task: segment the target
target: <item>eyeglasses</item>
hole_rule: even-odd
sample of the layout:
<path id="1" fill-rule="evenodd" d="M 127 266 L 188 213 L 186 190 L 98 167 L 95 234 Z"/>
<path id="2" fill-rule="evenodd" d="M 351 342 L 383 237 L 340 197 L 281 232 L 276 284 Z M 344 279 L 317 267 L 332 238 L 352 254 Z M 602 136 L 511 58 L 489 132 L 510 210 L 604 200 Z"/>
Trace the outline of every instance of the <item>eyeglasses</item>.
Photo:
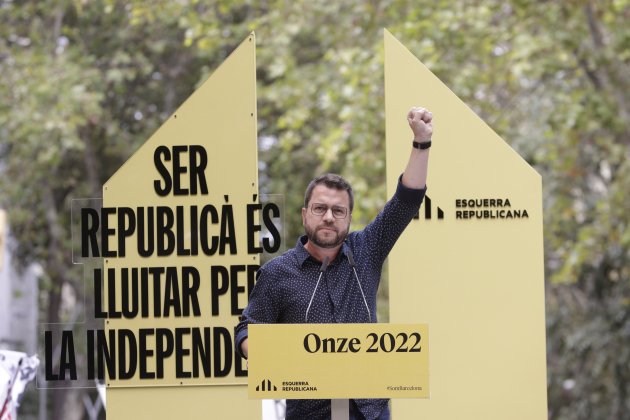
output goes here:
<path id="1" fill-rule="evenodd" d="M 321 203 L 313 203 L 310 207 L 313 214 L 317 216 L 322 216 L 326 214 L 329 208 L 331 209 L 333 217 L 336 219 L 344 219 L 347 215 L 348 209 L 344 207 L 335 205 L 330 207 L 328 205 Z"/>

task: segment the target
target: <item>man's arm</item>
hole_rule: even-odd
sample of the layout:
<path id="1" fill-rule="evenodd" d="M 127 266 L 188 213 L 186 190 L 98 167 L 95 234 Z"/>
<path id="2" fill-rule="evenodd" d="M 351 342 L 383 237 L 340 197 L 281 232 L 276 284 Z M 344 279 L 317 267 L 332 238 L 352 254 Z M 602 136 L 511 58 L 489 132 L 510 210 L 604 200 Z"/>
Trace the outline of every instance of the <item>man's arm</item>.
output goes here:
<path id="1" fill-rule="evenodd" d="M 419 149 L 412 147 L 410 157 L 402 178 L 402 184 L 408 188 L 419 189 L 425 188 L 427 179 L 429 152 L 430 148 L 424 149 Z M 424 108 L 417 107 L 413 107 L 406 116 L 410 127 L 414 135 L 414 141 L 421 143 L 431 141 L 433 130 L 432 118 L 433 114 Z"/>
<path id="2" fill-rule="evenodd" d="M 266 268 L 262 267 L 257 272 L 256 283 L 249 298 L 249 302 L 242 314 L 241 319 L 236 328 L 234 341 L 237 351 L 246 358 L 248 357 L 248 325 L 251 323 L 275 323 L 278 321 L 280 301 L 277 290 L 273 287 L 276 282 L 269 280 L 274 277 L 263 274 Z"/>
<path id="3" fill-rule="evenodd" d="M 375 268 L 379 270 L 382 264 L 397 240 L 419 209 L 426 191 L 427 171 L 429 155 L 429 149 L 416 149 L 409 141 L 408 146 L 411 150 L 409 160 L 406 168 L 400 179 L 395 193 L 375 219 L 354 237 L 362 244 L 361 248 L 365 254 L 355 257 L 370 259 L 373 263 Z M 432 114 L 423 108 L 414 107 L 407 114 L 408 122 L 414 136 L 413 140 L 419 143 L 424 143 L 431 140 L 433 128 L 432 123 Z"/>
<path id="4" fill-rule="evenodd" d="M 248 356 L 248 338 L 245 338 L 241 343 L 241 348 L 240 346 L 241 352 L 247 360 Z"/>

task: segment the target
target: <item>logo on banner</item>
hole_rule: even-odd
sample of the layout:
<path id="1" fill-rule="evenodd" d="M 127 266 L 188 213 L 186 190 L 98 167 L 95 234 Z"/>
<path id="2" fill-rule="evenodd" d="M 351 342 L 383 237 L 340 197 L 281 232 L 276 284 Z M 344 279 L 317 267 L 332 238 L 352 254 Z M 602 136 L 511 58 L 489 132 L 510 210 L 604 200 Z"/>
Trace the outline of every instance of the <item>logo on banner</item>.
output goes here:
<path id="1" fill-rule="evenodd" d="M 460 198 L 455 200 L 456 213 L 456 219 L 467 220 L 494 219 L 528 219 L 529 215 L 527 209 L 513 208 L 509 198 Z"/>
<path id="2" fill-rule="evenodd" d="M 432 201 L 428 195 L 425 196 L 422 207 L 419 211 L 414 217 L 414 219 L 421 219 L 420 213 L 422 212 L 423 216 L 422 218 L 426 220 L 430 220 L 435 217 L 439 220 L 444 219 L 444 212 L 439 206 L 435 205 L 435 213 L 433 210 L 433 205 Z"/>
<path id="3" fill-rule="evenodd" d="M 455 208 L 455 219 L 460 220 L 506 219 L 529 219 L 529 214 L 527 209 L 513 207 L 509 198 L 458 198 L 454 200 Z M 428 220 L 436 219 L 442 221 L 445 217 L 445 212 L 441 207 L 432 202 L 431 198 L 427 194 L 421 208 L 413 218 L 417 220 L 421 219 Z"/>
<path id="4" fill-rule="evenodd" d="M 271 383 L 272 382 L 268 379 L 264 379 L 261 383 L 260 385 L 256 386 L 256 391 L 277 391 L 277 387 Z"/>

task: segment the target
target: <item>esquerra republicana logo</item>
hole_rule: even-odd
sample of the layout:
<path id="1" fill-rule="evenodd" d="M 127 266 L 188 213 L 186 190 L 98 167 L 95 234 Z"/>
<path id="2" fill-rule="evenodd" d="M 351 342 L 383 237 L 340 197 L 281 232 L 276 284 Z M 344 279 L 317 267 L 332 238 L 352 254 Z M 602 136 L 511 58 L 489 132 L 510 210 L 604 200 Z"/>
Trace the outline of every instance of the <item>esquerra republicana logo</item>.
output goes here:
<path id="1" fill-rule="evenodd" d="M 444 219 L 444 211 L 440 207 L 436 205 L 436 210 L 434 214 L 433 209 L 433 205 L 432 201 L 428 195 L 425 195 L 422 206 L 419 211 L 414 217 L 416 220 L 421 218 L 421 212 L 422 214 L 422 218 L 426 220 L 430 220 L 433 218 L 440 220 Z"/>
<path id="2" fill-rule="evenodd" d="M 277 391 L 277 387 L 271 383 L 272 382 L 268 379 L 263 379 L 260 385 L 256 386 L 256 391 Z"/>
<path id="3" fill-rule="evenodd" d="M 527 209 L 513 207 L 509 198 L 457 198 L 455 201 L 455 220 L 472 220 L 495 219 L 501 220 L 508 219 L 529 219 L 529 214 Z M 446 217 L 444 210 L 433 202 L 429 196 L 425 196 L 423 204 L 420 210 L 413 218 L 417 220 L 421 219 L 428 220 L 442 220 Z"/>

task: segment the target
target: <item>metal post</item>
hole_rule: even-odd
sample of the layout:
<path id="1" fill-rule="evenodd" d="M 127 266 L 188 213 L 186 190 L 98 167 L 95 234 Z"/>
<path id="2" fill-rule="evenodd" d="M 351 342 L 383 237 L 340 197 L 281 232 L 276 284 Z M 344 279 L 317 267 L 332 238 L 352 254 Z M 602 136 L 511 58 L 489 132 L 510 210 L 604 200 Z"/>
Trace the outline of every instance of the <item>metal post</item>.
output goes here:
<path id="1" fill-rule="evenodd" d="M 349 420 L 349 399 L 331 399 L 331 420 Z"/>

